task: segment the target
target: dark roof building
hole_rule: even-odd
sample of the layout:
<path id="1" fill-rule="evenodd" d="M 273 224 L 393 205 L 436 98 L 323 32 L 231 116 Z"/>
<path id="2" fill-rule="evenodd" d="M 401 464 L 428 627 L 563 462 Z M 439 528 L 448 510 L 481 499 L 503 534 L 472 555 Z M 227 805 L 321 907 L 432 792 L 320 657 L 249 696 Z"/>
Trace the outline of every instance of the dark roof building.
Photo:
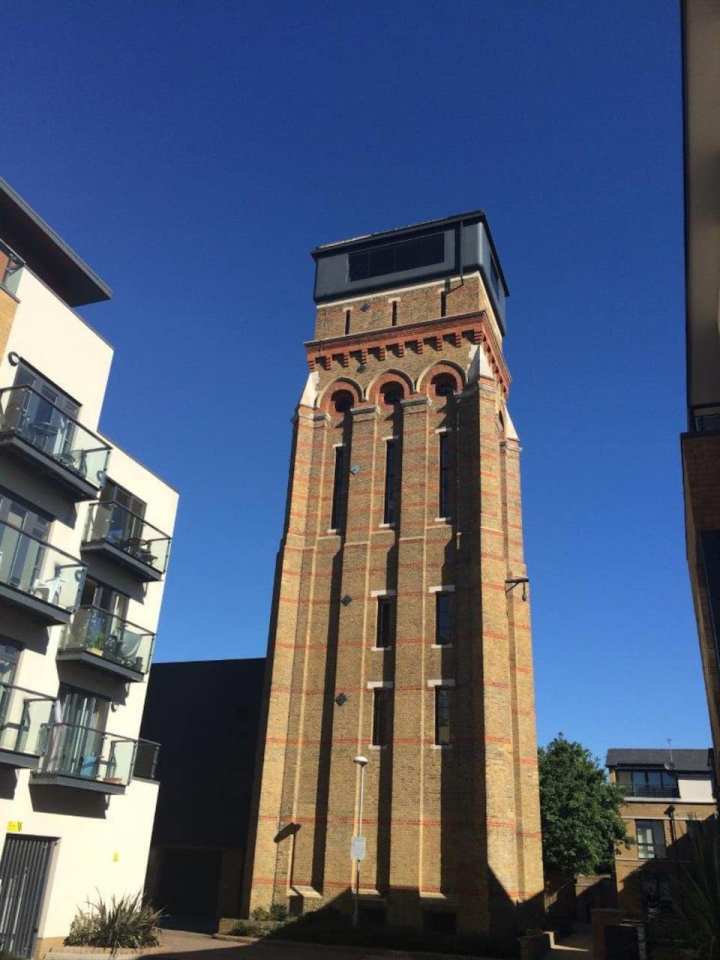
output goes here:
<path id="1" fill-rule="evenodd" d="M 607 753 L 606 764 L 609 768 L 646 766 L 657 767 L 667 767 L 676 771 L 704 773 L 712 771 L 712 751 L 707 748 L 696 749 L 628 748 L 610 748 Z"/>

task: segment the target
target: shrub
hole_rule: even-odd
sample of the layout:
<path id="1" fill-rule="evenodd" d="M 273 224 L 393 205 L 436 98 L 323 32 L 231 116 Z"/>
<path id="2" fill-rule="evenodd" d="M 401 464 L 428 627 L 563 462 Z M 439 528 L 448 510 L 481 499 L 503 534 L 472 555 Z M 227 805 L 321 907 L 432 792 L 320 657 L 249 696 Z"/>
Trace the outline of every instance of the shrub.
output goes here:
<path id="1" fill-rule="evenodd" d="M 251 913 L 251 919 L 257 921 L 267 921 L 271 919 L 271 912 L 264 907 L 258 905 Z"/>
<path id="2" fill-rule="evenodd" d="M 87 903 L 87 910 L 79 909 L 71 925 L 69 933 L 64 942 L 69 946 L 92 946 L 110 949 L 113 954 L 120 948 L 132 948 L 157 946 L 159 942 L 157 934 L 157 926 L 162 914 L 145 901 L 141 892 L 134 895 L 127 895 L 118 899 L 114 897 L 107 904 L 99 894 L 96 901 Z"/>
<path id="3" fill-rule="evenodd" d="M 273 903 L 270 908 L 269 914 L 271 920 L 282 922 L 286 921 L 288 918 L 288 911 L 286 906 L 280 903 Z"/>

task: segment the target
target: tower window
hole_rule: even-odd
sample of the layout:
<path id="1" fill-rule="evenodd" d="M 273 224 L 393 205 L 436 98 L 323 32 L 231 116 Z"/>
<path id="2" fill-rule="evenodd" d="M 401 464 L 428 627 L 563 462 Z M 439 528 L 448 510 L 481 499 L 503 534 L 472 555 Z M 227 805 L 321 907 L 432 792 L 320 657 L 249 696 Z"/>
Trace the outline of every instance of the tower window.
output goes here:
<path id="1" fill-rule="evenodd" d="M 380 390 L 382 401 L 385 406 L 394 406 L 400 403 L 404 396 L 404 391 L 402 385 L 397 382 L 390 382 L 383 385 Z"/>
<path id="2" fill-rule="evenodd" d="M 399 479 L 399 453 L 397 440 L 393 439 L 386 442 L 385 492 L 384 499 L 384 523 L 391 524 L 396 523 L 397 507 L 397 487 Z"/>
<path id="3" fill-rule="evenodd" d="M 435 744 L 442 746 L 450 744 L 450 688 L 446 687 L 438 686 L 435 689 Z"/>
<path id="4" fill-rule="evenodd" d="M 336 413 L 344 413 L 350 410 L 353 406 L 355 401 L 352 393 L 348 390 L 339 390 L 332 393 L 331 402 Z"/>
<path id="5" fill-rule="evenodd" d="M 440 316 L 445 317 L 447 313 L 447 293 L 443 290 L 440 295 Z"/>
<path id="6" fill-rule="evenodd" d="M 452 512 L 451 507 L 451 485 L 450 450 L 451 436 L 447 433 L 441 433 L 439 436 L 439 518 L 449 518 Z"/>
<path id="7" fill-rule="evenodd" d="M 444 261 L 444 233 L 437 233 L 431 235 L 398 242 L 348 254 L 348 269 L 350 281 L 363 280 L 378 276 L 439 264 Z"/>
<path id="8" fill-rule="evenodd" d="M 448 373 L 440 373 L 433 377 L 431 381 L 434 393 L 436 397 L 450 397 L 455 394 L 457 385 L 454 377 Z"/>
<path id="9" fill-rule="evenodd" d="M 395 597 L 378 597 L 376 639 L 376 647 L 381 648 L 387 648 L 393 646 L 395 639 Z"/>
<path id="10" fill-rule="evenodd" d="M 436 595 L 436 618 L 435 641 L 436 645 L 451 645 L 454 640 L 454 593 L 448 592 L 438 592 Z"/>
<path id="11" fill-rule="evenodd" d="M 351 310 L 346 308 L 345 315 L 344 332 L 347 336 L 350 332 Z"/>
<path id="12" fill-rule="evenodd" d="M 391 325 L 396 327 L 398 319 L 398 301 L 392 301 L 391 306 Z"/>
<path id="13" fill-rule="evenodd" d="M 372 744 L 375 746 L 385 746 L 389 741 L 389 734 L 390 702 L 391 688 L 386 688 L 378 687 L 373 689 L 373 717 Z"/>
<path id="14" fill-rule="evenodd" d="M 335 459 L 332 503 L 331 520 L 331 528 L 338 531 L 342 526 L 343 497 L 345 482 L 345 449 L 342 445 L 335 447 Z"/>

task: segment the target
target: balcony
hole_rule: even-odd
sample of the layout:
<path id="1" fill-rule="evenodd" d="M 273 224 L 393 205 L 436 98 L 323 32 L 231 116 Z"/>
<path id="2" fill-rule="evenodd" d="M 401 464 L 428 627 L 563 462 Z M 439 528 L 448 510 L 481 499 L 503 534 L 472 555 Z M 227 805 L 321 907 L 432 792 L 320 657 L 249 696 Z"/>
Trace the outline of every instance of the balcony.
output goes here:
<path id="1" fill-rule="evenodd" d="M 44 750 L 47 730 L 51 717 L 54 699 L 43 694 L 0 682 L 0 765 L 17 768 L 36 768 L 38 761 L 38 756 Z"/>
<path id="2" fill-rule="evenodd" d="M 677 784 L 663 786 L 659 785 L 637 784 L 627 784 L 621 783 L 619 785 L 625 797 L 636 798 L 659 799 L 676 799 L 680 797 L 679 789 Z"/>
<path id="3" fill-rule="evenodd" d="M 97 553 L 118 563 L 128 570 L 141 582 L 159 581 L 166 571 L 170 548 L 171 538 L 136 514 L 114 501 L 104 502 L 97 501 L 90 506 L 86 531 L 82 549 L 84 553 Z"/>
<path id="4" fill-rule="evenodd" d="M 98 792 L 109 795 L 124 793 L 132 775 L 136 750 L 136 741 L 100 730 L 72 723 L 60 722 L 51 724 L 47 729 L 46 748 L 32 777 L 33 784 L 67 787 Z"/>
<path id="5" fill-rule="evenodd" d="M 71 417 L 29 385 L 0 389 L 0 449 L 40 470 L 59 484 L 74 502 L 94 499 L 103 485 L 111 447 L 100 438 Z"/>
<path id="6" fill-rule="evenodd" d="M 141 681 L 149 669 L 154 643 L 154 634 L 95 606 L 84 606 L 77 611 L 71 624 L 66 627 L 59 646 L 57 659 L 63 661 L 79 661 L 120 676 L 127 681 Z"/>
<path id="7" fill-rule="evenodd" d="M 47 625 L 66 624 L 77 606 L 87 566 L 79 560 L 64 552 L 4 521 L 0 521 L 0 600 L 22 610 L 33 618 Z"/>

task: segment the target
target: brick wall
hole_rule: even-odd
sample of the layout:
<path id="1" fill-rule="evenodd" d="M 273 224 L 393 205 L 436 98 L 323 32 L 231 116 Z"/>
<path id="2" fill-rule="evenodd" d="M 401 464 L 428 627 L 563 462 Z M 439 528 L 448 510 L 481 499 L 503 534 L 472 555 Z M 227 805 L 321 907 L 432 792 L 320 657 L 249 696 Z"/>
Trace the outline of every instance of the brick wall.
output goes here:
<path id="1" fill-rule="evenodd" d="M 452 911 L 462 932 L 504 932 L 517 922 L 517 903 L 541 901 L 542 873 L 529 606 L 520 587 L 508 590 L 507 579 L 524 577 L 518 442 L 505 431 L 508 378 L 495 325 L 478 305 L 487 301 L 478 278 L 470 278 L 446 297 L 446 318 L 438 317 L 438 284 L 396 292 L 402 303 L 397 329 L 391 329 L 390 294 L 368 299 L 369 309 L 352 308 L 349 342 L 343 343 L 346 304 L 319 307 L 316 340 L 308 349 L 312 378 L 296 416 L 286 528 L 279 556 L 271 640 L 264 761 L 259 779 L 254 861 L 247 877 L 248 909 L 302 894 L 306 910 L 333 902 L 346 907 L 354 877 L 349 848 L 354 832 L 367 836 L 367 859 L 361 864 L 360 894 L 385 905 L 389 924 L 421 926 L 423 909 Z M 401 459 L 398 521 L 390 528 L 383 523 L 387 439 L 396 437 Z M 372 746 L 373 684 L 392 684 L 392 737 L 385 747 Z M 454 589 L 457 626 L 452 647 L 435 646 L 435 587 Z M 396 641 L 390 649 L 374 650 L 378 591 L 397 593 Z M 346 520 L 339 531 L 330 529 L 336 446 L 346 450 Z M 453 516 L 439 518 L 439 432 L 449 436 Z M 435 745 L 435 685 L 441 681 L 451 687 L 451 744 Z M 460 390 L 454 397 L 436 396 L 431 379 L 441 371 L 456 377 Z M 353 756 L 367 755 L 363 822 L 357 823 L 359 779 Z M 390 380 L 402 386 L 402 402 L 386 405 L 380 388 Z M 332 398 L 338 388 L 352 392 L 353 409 L 337 412 Z"/>

